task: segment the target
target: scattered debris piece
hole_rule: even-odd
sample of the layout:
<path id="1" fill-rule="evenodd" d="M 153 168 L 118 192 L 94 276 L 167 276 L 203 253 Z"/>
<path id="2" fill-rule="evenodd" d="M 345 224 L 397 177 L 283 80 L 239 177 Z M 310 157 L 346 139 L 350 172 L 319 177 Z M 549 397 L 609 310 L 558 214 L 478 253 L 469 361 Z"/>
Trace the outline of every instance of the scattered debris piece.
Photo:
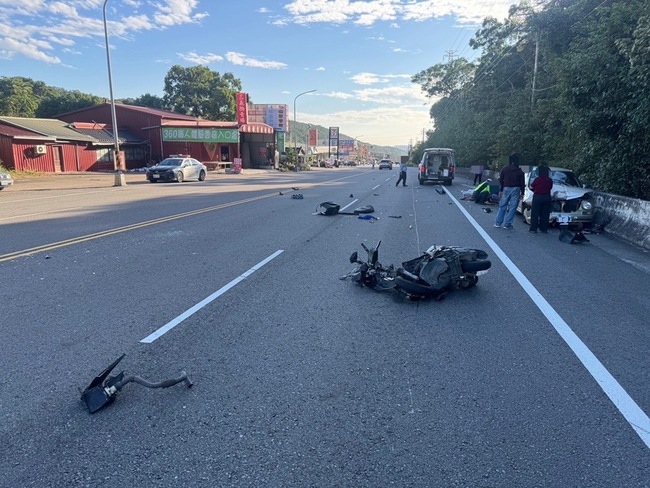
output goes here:
<path id="1" fill-rule="evenodd" d="M 399 219 L 403 217 L 400 215 L 390 215 L 387 217 L 392 218 L 394 218 Z"/>
<path id="2" fill-rule="evenodd" d="M 299 193 L 297 194 L 292 194 L 291 197 L 293 199 L 303 199 L 303 195 Z"/>
<path id="3" fill-rule="evenodd" d="M 586 237 L 581 230 L 573 231 L 564 229 L 560 231 L 559 239 L 560 241 L 571 244 L 586 242 L 590 242 Z"/>
<path id="4" fill-rule="evenodd" d="M 90 382 L 92 383 L 82 391 L 80 391 L 81 399 L 86 405 L 90 414 L 92 414 L 113 402 L 118 394 L 125 385 L 131 382 L 135 382 L 148 388 L 165 388 L 173 386 L 183 381 L 189 389 L 193 385 L 184 370 L 178 378 L 166 380 L 156 383 L 152 383 L 137 376 L 131 375 L 124 377 L 123 371 L 115 376 L 107 377 L 111 372 L 124 357 L 127 354 L 123 354 Z"/>
<path id="5" fill-rule="evenodd" d="M 483 207 L 483 211 L 486 213 L 491 213 L 492 211 L 492 209 L 491 208 Z"/>

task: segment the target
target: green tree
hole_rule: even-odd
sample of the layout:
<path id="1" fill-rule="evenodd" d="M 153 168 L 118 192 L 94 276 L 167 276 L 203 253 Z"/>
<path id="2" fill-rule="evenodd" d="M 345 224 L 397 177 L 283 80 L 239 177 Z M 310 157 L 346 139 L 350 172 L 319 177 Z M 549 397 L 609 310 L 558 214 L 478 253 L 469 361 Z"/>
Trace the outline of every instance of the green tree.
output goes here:
<path id="1" fill-rule="evenodd" d="M 220 74 L 204 66 L 196 66 L 185 68 L 176 64 L 169 71 L 164 80 L 164 95 L 163 99 L 166 106 L 171 107 L 173 111 L 184 114 L 214 120 L 235 120 L 236 116 L 235 94 L 241 90 L 241 82 L 231 73 Z"/>
<path id="2" fill-rule="evenodd" d="M 82 93 L 78 91 L 68 91 L 63 89 L 47 87 L 41 90 L 40 102 L 36 111 L 35 116 L 41 118 L 56 118 L 58 115 L 96 105 L 102 102 L 102 98 L 92 95 Z"/>
<path id="3" fill-rule="evenodd" d="M 13 117 L 34 117 L 39 103 L 39 98 L 33 94 L 33 87 L 34 83 L 32 79 L 21 77 L 2 77 L 0 80 L 0 114 Z"/>
<path id="4" fill-rule="evenodd" d="M 134 99 L 132 98 L 123 99 L 122 103 L 130 105 L 138 106 L 161 110 L 167 110 L 167 108 L 163 99 L 163 98 L 147 93 Z"/>

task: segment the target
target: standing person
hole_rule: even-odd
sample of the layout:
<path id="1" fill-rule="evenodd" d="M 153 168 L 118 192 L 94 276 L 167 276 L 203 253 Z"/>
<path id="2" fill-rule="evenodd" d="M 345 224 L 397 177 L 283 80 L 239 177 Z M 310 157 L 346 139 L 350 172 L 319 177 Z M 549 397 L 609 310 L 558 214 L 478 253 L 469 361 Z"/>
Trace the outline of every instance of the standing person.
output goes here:
<path id="1" fill-rule="evenodd" d="M 484 169 L 484 165 L 475 165 L 471 167 L 471 170 L 474 175 L 474 179 L 473 183 L 476 187 L 476 185 L 481 183 Z"/>
<path id="2" fill-rule="evenodd" d="M 395 186 L 399 186 L 399 182 L 403 182 L 403 186 L 407 186 L 406 181 L 407 163 L 405 162 L 401 162 L 400 164 L 399 171 L 400 169 L 399 177 Z"/>
<path id="3" fill-rule="evenodd" d="M 525 186 L 525 180 L 523 171 L 519 167 L 519 158 L 518 154 L 514 153 L 509 156 L 509 165 L 503 168 L 500 174 L 499 210 L 498 210 L 494 226 L 501 227 L 503 223 L 503 228 L 508 229 L 512 229 L 512 223 L 514 219 L 519 200 L 522 198 Z"/>
<path id="4" fill-rule="evenodd" d="M 531 224 L 528 232 L 536 233 L 538 227 L 542 233 L 548 233 L 550 215 L 552 204 L 551 190 L 553 186 L 553 181 L 549 176 L 549 168 L 546 166 L 538 166 L 538 175 L 529 186 L 533 192 L 533 196 L 531 210 Z"/>

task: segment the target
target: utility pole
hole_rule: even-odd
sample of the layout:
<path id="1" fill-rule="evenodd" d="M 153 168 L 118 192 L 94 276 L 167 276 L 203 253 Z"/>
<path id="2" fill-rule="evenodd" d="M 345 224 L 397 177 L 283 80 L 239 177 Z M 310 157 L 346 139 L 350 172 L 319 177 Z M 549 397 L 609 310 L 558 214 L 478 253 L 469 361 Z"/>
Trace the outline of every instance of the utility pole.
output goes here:
<path id="1" fill-rule="evenodd" d="M 535 50 L 534 67 L 534 71 L 532 83 L 531 98 L 531 110 L 534 110 L 535 96 L 536 83 L 536 79 L 538 68 L 538 63 L 539 41 L 539 33 L 535 33 Z"/>
<path id="2" fill-rule="evenodd" d="M 443 61 L 446 57 L 450 63 L 453 59 L 457 56 L 456 55 L 457 52 L 453 50 L 449 50 L 444 52 L 446 53 L 443 57 Z"/>

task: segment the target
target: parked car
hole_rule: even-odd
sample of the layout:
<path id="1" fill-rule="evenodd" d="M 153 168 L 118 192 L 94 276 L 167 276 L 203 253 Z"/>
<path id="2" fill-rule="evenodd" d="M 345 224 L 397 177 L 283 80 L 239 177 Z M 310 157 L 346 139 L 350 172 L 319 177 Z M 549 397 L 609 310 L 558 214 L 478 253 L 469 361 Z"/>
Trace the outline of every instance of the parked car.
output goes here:
<path id="1" fill-rule="evenodd" d="M 551 193 L 553 202 L 550 217 L 550 224 L 589 227 L 592 223 L 596 205 L 595 197 L 590 189 L 585 188 L 576 175 L 571 170 L 558 167 L 550 167 L 549 175 L 553 181 L 553 186 Z M 525 187 L 524 198 L 519 202 L 517 211 L 523 216 L 526 223 L 530 224 L 533 193 L 529 185 L 538 175 L 538 167 L 533 167 L 530 172 L 525 174 Z"/>
<path id="2" fill-rule="evenodd" d="M 13 185 L 14 181 L 12 177 L 8 172 L 4 171 L 0 171 L 0 190 L 4 189 L 6 187 Z"/>
<path id="3" fill-rule="evenodd" d="M 391 160 L 386 159 L 382 159 L 379 163 L 378 169 L 387 169 L 392 170 L 393 168 L 393 164 Z"/>
<path id="4" fill-rule="evenodd" d="M 421 185 L 427 182 L 442 183 L 447 185 L 451 185 L 453 181 L 455 173 L 455 150 L 447 148 L 425 148 L 422 158 L 418 166 L 418 179 Z"/>
<path id="5" fill-rule="evenodd" d="M 153 183 L 160 181 L 175 181 L 181 183 L 186 180 L 195 179 L 199 181 L 205 180 L 207 173 L 207 167 L 197 160 L 186 155 L 172 155 L 154 166 L 147 168 L 146 174 L 147 180 Z"/>

